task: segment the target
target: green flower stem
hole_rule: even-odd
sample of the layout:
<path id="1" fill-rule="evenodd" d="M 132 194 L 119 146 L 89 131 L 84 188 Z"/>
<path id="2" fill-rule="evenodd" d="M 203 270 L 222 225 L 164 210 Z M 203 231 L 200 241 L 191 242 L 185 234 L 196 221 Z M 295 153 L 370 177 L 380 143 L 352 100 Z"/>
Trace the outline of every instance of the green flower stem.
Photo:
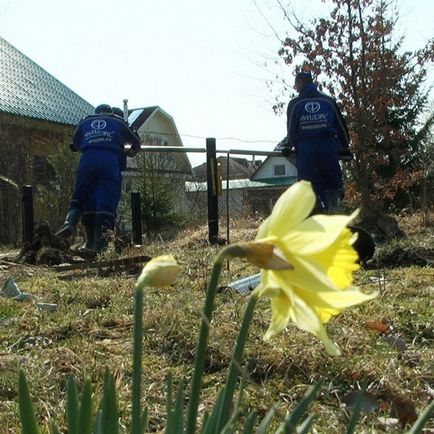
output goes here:
<path id="1" fill-rule="evenodd" d="M 217 286 L 225 257 L 227 249 L 223 249 L 215 259 L 210 279 L 208 284 L 199 335 L 199 339 L 197 344 L 190 393 L 187 417 L 186 430 L 186 434 L 195 434 L 198 409 L 203 373 L 205 363 L 209 333 L 209 326 L 211 322 Z"/>
<path id="2" fill-rule="evenodd" d="M 141 434 L 141 408 L 141 382 L 142 360 L 142 343 L 143 333 L 142 329 L 143 313 L 143 286 L 136 287 L 135 297 L 134 328 L 133 369 L 132 388 L 132 411 L 131 434 Z"/>

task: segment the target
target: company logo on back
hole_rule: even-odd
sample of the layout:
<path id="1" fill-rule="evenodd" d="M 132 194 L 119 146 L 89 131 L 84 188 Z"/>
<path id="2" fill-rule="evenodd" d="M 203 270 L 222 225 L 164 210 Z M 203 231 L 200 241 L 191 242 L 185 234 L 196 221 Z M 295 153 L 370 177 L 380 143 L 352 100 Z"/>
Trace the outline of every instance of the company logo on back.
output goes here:
<path id="1" fill-rule="evenodd" d="M 317 102 L 307 102 L 304 107 L 307 112 L 312 114 L 317 113 L 320 109 L 321 107 L 319 103 Z"/>
<path id="2" fill-rule="evenodd" d="M 100 130 L 104 129 L 107 125 L 106 121 L 102 119 L 96 119 L 91 123 L 91 127 L 94 129 Z"/>

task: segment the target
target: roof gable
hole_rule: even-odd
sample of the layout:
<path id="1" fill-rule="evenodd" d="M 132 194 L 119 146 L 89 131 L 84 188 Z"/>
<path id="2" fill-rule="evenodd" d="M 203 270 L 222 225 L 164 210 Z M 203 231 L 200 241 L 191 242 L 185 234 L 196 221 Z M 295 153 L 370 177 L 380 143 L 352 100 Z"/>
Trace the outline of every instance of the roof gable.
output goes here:
<path id="1" fill-rule="evenodd" d="M 162 136 L 169 138 L 167 141 L 170 146 L 183 146 L 182 140 L 180 136 L 175 123 L 173 117 L 163 110 L 158 106 L 153 106 L 149 107 L 139 108 L 129 110 L 128 124 L 140 134 L 149 134 L 157 137 Z"/>
<path id="2" fill-rule="evenodd" d="M 148 107 L 140 108 L 129 110 L 128 122 L 133 129 L 138 130 L 151 116 L 158 108 L 158 106 Z"/>
<path id="3" fill-rule="evenodd" d="M 87 102 L 6 41 L 0 37 L 0 112 L 49 121 L 69 125 L 77 125 L 82 118 L 93 113 L 93 106 Z"/>
<path id="4" fill-rule="evenodd" d="M 175 123 L 173 117 L 163 110 L 158 106 L 138 108 L 129 110 L 128 122 L 132 128 L 138 132 L 142 139 L 142 144 L 152 146 L 173 146 L 184 147 Z M 191 174 L 191 164 L 186 153 L 179 153 L 171 157 L 173 162 L 186 173 Z"/>
<path id="5" fill-rule="evenodd" d="M 297 170 L 295 164 L 295 157 L 275 156 L 268 156 L 264 161 L 253 174 L 250 179 L 257 181 L 279 177 L 274 174 L 274 166 L 279 165 L 285 167 L 285 174 L 280 177 L 288 176 L 293 177 L 297 175 Z"/>

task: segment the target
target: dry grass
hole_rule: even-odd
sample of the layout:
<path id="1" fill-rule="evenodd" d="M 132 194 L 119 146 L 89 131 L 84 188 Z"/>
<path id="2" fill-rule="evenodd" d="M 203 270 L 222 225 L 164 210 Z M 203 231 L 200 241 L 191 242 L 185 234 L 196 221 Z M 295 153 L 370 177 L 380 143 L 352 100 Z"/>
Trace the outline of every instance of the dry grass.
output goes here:
<path id="1" fill-rule="evenodd" d="M 403 433 L 401 426 L 383 424 L 380 417 L 390 417 L 393 401 L 404 395 L 419 412 L 433 397 L 433 332 L 432 325 L 434 268 L 410 268 L 362 271 L 357 276 L 358 283 L 367 291 L 380 290 L 380 296 L 372 302 L 345 312 L 328 326 L 329 333 L 343 350 L 343 357 L 336 359 L 330 358 L 316 339 L 292 326 L 269 344 L 261 340 L 271 318 L 268 302 L 261 301 L 258 305 L 245 354 L 245 363 L 248 379 L 242 406 L 244 412 L 253 407 L 262 415 L 275 403 L 282 416 L 293 407 L 313 381 L 322 380 L 321 389 L 312 409 L 317 416 L 315 426 L 317 433 L 344 433 L 346 416 L 341 401 L 364 380 L 368 380 L 368 392 L 375 397 L 378 407 L 374 412 L 365 412 L 358 433 Z M 20 366 L 26 372 L 40 421 L 45 424 L 54 417 L 62 426 L 65 400 L 65 384 L 69 374 L 74 374 L 81 383 L 90 376 L 96 393 L 100 393 L 105 367 L 115 373 L 121 417 L 128 421 L 131 378 L 133 290 L 135 276 L 117 274 L 107 278 L 87 276 L 65 281 L 48 268 L 20 267 L 2 271 L 0 285 L 7 275 L 13 275 L 21 290 L 35 294 L 44 301 L 58 303 L 58 310 L 53 313 L 39 311 L 33 302 L 17 302 L 0 298 L 0 433 L 20 433 L 17 402 L 17 376 Z M 177 381 L 189 379 L 205 289 L 213 258 L 219 248 L 208 245 L 206 227 L 184 232 L 172 243 L 157 243 L 144 247 L 144 253 L 152 255 L 173 253 L 182 266 L 182 276 L 171 289 L 149 289 L 145 295 L 143 363 L 144 367 L 143 385 L 144 397 L 150 411 L 150 431 L 160 432 L 164 429 L 166 377 L 171 371 Z M 210 407 L 224 380 L 245 303 L 245 296 L 226 289 L 218 295 L 206 367 L 201 412 Z M 258 222 L 246 220 L 231 224 L 231 241 L 254 239 Z M 433 240 L 433 228 L 421 229 L 412 219 L 404 221 L 412 238 L 401 242 L 423 244 Z M 222 284 L 258 272 L 255 268 L 236 260 L 223 273 Z"/>

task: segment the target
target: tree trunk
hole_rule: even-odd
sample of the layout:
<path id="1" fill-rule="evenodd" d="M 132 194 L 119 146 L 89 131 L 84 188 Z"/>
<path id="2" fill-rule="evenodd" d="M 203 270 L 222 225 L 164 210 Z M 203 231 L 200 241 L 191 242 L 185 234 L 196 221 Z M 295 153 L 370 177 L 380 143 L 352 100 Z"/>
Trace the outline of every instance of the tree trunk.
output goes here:
<path id="1" fill-rule="evenodd" d="M 366 129 L 357 128 L 357 149 L 362 155 L 356 163 L 355 169 L 361 196 L 361 222 L 357 225 L 370 232 L 375 237 L 385 240 L 393 238 L 399 238 L 405 235 L 394 218 L 388 215 L 384 212 L 379 204 L 374 203 L 371 197 L 371 176 L 369 172 L 367 153 L 368 147 L 366 146 L 367 140 L 366 133 Z M 362 108 L 360 115 L 362 121 L 360 125 L 368 125 L 369 123 L 365 112 Z"/>

